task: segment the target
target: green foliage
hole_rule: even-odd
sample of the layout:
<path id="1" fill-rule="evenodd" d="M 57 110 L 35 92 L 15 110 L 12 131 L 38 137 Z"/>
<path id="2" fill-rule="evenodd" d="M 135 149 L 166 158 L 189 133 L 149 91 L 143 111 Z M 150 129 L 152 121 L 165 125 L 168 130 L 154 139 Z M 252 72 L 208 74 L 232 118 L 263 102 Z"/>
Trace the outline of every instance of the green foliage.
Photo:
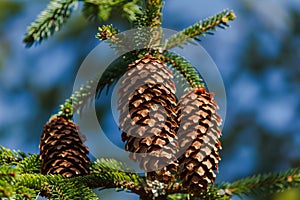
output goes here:
<path id="1" fill-rule="evenodd" d="M 29 199 L 34 196 L 35 192 L 34 190 L 21 185 L 16 184 L 20 173 L 17 169 L 13 168 L 13 166 L 0 166 L 0 198 L 2 199 L 6 198 L 13 199 Z"/>
<path id="2" fill-rule="evenodd" d="M 67 184 L 63 182 L 56 183 L 55 185 L 51 185 L 48 189 L 51 191 L 49 195 L 51 199 L 56 199 L 67 200 L 71 199 L 78 200 L 98 200 L 98 198 L 96 194 L 89 188 L 86 186 L 81 182 L 77 181 L 72 181 L 74 182 L 68 182 Z"/>
<path id="3" fill-rule="evenodd" d="M 135 22 L 136 27 L 150 27 L 159 28 L 161 25 L 162 19 L 162 15 L 161 11 L 162 11 L 163 4 L 162 0 L 150 0 L 148 1 L 147 2 L 146 7 L 143 11 L 141 15 L 139 16 Z"/>
<path id="4" fill-rule="evenodd" d="M 168 50 L 174 47 L 179 46 L 184 44 L 188 41 L 192 39 L 196 39 L 200 36 L 204 36 L 207 34 L 212 34 L 212 31 L 216 31 L 216 27 L 226 28 L 224 27 L 228 26 L 227 22 L 235 19 L 235 15 L 233 11 L 231 11 L 225 10 L 225 11 L 199 22 L 187 28 L 172 36 L 167 40 L 165 42 L 163 45 L 163 50 Z"/>
<path id="5" fill-rule="evenodd" d="M 181 82 L 183 84 L 182 87 L 187 88 L 193 87 L 194 88 L 199 87 L 203 87 L 205 86 L 204 82 L 199 73 L 195 68 L 193 65 L 192 65 L 185 59 L 179 55 L 173 52 L 166 51 L 161 58 L 164 62 L 168 63 L 174 70 L 172 70 L 176 73 L 173 73 L 175 77 L 183 79 Z M 188 84 L 190 85 L 186 85 L 186 82 L 190 83 Z"/>
<path id="6" fill-rule="evenodd" d="M 87 101 L 91 99 L 95 94 L 94 90 L 98 79 L 98 77 L 97 77 L 93 80 L 88 80 L 86 84 L 79 88 L 79 90 L 74 92 L 71 96 L 71 97 L 65 100 L 65 103 L 60 106 L 60 109 L 58 113 L 58 116 L 62 116 L 68 119 L 71 119 L 76 111 L 79 113 L 80 113 L 83 107 L 87 105 Z"/>
<path id="7" fill-rule="evenodd" d="M 24 153 L 16 151 L 11 151 L 1 146 L 0 160 L 8 162 L 0 166 L 0 198 L 5 199 L 33 199 L 39 194 L 45 196 L 51 197 L 51 199 L 97 199 L 96 195 L 92 190 L 96 188 L 118 188 L 124 190 L 130 190 L 144 197 L 151 194 L 156 189 L 146 183 L 143 177 L 129 169 L 125 164 L 114 159 L 108 158 L 99 159 L 93 162 L 91 166 L 91 174 L 83 176 L 68 178 L 58 175 L 43 175 L 39 173 L 39 169 L 40 163 L 39 156 L 35 154 L 28 156 Z M 272 173 L 248 177 L 231 183 L 227 183 L 211 186 L 195 195 L 189 195 L 188 190 L 184 188 L 178 183 L 166 185 L 164 189 L 169 199 L 175 200 L 184 199 L 196 199 L 200 197 L 205 200 L 229 200 L 233 196 L 252 196 L 256 199 L 268 199 L 273 195 L 294 188 L 299 188 L 300 180 L 300 169 L 293 169 L 280 173 Z M 10 158 L 18 158 L 17 160 Z"/>
<path id="8" fill-rule="evenodd" d="M 77 2 L 77 0 L 52 0 L 48 5 L 45 10 L 40 13 L 37 18 L 35 22 L 34 22 L 28 27 L 28 31 L 23 41 L 25 42 L 27 47 L 31 46 L 35 43 L 39 43 L 43 40 L 48 38 L 49 37 L 55 32 L 59 31 L 61 27 L 66 21 L 69 17 Z"/>
<path id="9" fill-rule="evenodd" d="M 0 165 L 14 165 L 23 160 L 23 159 L 28 156 L 23 152 L 12 150 L 5 148 L 1 146 L 0 147 Z"/>
<path id="10" fill-rule="evenodd" d="M 91 168 L 92 172 L 97 173 L 99 173 L 99 177 L 102 177 L 105 181 L 109 182 L 110 181 L 124 182 L 124 181 L 128 182 L 132 182 L 134 184 L 138 184 L 142 183 L 142 179 L 135 173 L 123 163 L 120 162 L 114 159 L 107 158 L 107 159 L 102 158 L 97 160 L 92 164 Z"/>
<path id="11" fill-rule="evenodd" d="M 41 161 L 38 154 L 34 154 L 27 157 L 26 157 L 16 165 L 16 168 L 19 172 L 24 173 L 39 173 L 40 171 L 41 165 Z"/>
<path id="12" fill-rule="evenodd" d="M 229 194 L 242 196 L 242 195 L 258 197 L 262 198 L 265 197 L 270 197 L 273 193 L 278 193 L 291 188 L 298 188 L 300 183 L 300 169 L 292 169 L 285 172 L 279 173 L 268 173 L 270 174 L 257 175 L 240 180 L 234 182 L 230 184 L 226 184 L 220 187 L 229 192 Z"/>
<path id="13" fill-rule="evenodd" d="M 141 14 L 142 13 L 141 11 L 140 0 L 133 0 L 133 1 L 125 3 L 123 6 L 122 11 L 123 11 L 122 15 L 127 18 L 130 22 L 132 22 L 136 20 L 137 20 L 137 16 Z"/>
<path id="14" fill-rule="evenodd" d="M 140 0 L 125 1 L 127 0 L 85 0 L 83 11 L 84 14 L 88 19 L 93 20 L 107 21 L 110 17 L 112 13 L 112 12 L 119 13 L 121 12 L 123 17 L 127 18 L 130 22 L 136 19 L 136 15 L 140 14 L 141 13 L 139 3 L 140 5 Z"/>
<path id="15" fill-rule="evenodd" d="M 21 199 L 29 199 L 36 196 L 35 194 L 35 190 L 29 188 L 22 185 L 17 184 L 18 177 L 24 173 L 40 173 L 40 165 L 41 163 L 39 159 L 39 155 L 33 154 L 35 155 L 27 155 L 23 152 L 12 150 L 7 149 L 1 146 L 0 147 L 0 160 L 1 164 L 0 169 L 0 198 Z"/>
<path id="16" fill-rule="evenodd" d="M 123 171 L 130 170 L 125 164 L 114 159 L 108 158 L 103 158 L 99 159 L 96 159 L 98 160 L 94 161 L 91 167 L 92 171 L 96 172 L 103 171 L 114 171 L 118 172 L 119 171 Z"/>
<path id="17" fill-rule="evenodd" d="M 115 28 L 114 28 L 112 24 L 108 25 L 103 25 L 103 26 L 98 28 L 99 32 L 98 34 L 97 32 L 96 38 L 98 38 L 100 40 L 110 40 L 114 43 L 116 38 L 114 36 L 119 33 L 119 30 Z"/>

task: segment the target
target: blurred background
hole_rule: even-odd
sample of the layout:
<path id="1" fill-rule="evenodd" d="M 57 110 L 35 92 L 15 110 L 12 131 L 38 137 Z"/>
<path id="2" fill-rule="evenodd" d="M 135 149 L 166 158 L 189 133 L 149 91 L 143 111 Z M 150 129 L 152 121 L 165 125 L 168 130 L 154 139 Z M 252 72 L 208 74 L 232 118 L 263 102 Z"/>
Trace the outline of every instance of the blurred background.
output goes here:
<path id="1" fill-rule="evenodd" d="M 232 26 L 226 30 L 218 29 L 214 36 L 205 36 L 200 44 L 206 49 L 217 65 L 224 81 L 227 97 L 227 111 L 222 140 L 223 146 L 222 155 L 217 182 L 223 182 L 232 181 L 252 174 L 285 170 L 300 166 L 300 16 L 300 0 L 287 0 L 283 1 L 275 0 L 266 1 L 250 0 L 231 1 L 215 0 L 212 4 L 204 0 L 173 0 L 166 2 L 163 12 L 163 27 L 176 30 L 180 30 L 202 19 L 215 14 L 226 8 L 233 9 L 237 16 L 236 21 L 228 23 Z M 38 146 L 41 132 L 44 124 L 52 114 L 56 113 L 59 105 L 63 103 L 71 94 L 77 70 L 86 56 L 99 42 L 95 37 L 100 22 L 92 22 L 85 19 L 81 12 L 81 3 L 61 31 L 39 45 L 27 49 L 22 41 L 27 27 L 46 6 L 49 1 L 33 0 L 0 0 L 0 144 L 8 148 L 18 149 L 30 153 L 39 153 Z M 104 129 L 111 134 L 119 134 L 108 107 L 109 98 L 104 96 L 102 102 L 97 103 L 97 107 L 101 110 L 100 120 Z M 126 20 L 113 17 L 105 24 L 114 23 L 120 30 L 126 30 L 130 28 L 130 24 Z M 118 199 L 120 194 L 105 192 L 103 197 Z M 122 195 L 122 199 L 138 199 L 135 195 Z"/>

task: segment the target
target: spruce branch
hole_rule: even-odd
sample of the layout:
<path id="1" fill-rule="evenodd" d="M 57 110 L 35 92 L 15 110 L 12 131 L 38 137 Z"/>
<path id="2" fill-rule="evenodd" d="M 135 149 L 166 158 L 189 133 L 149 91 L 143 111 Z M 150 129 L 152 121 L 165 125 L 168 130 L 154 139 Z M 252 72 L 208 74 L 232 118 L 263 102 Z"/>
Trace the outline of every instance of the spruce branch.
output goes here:
<path id="1" fill-rule="evenodd" d="M 52 189 L 49 195 L 50 197 L 50 199 L 58 199 L 67 200 L 72 199 L 91 200 L 98 200 L 98 199 L 97 195 L 93 192 L 91 188 L 87 187 L 84 183 L 76 181 L 72 181 L 74 182 L 68 182 L 66 185 L 64 182 L 60 182 L 56 184 L 49 187 L 49 189 L 51 188 Z"/>
<path id="2" fill-rule="evenodd" d="M 83 107 L 87 105 L 88 100 L 92 100 L 91 99 L 95 94 L 94 92 L 98 77 L 94 78 L 94 79 L 87 81 L 87 83 L 79 88 L 79 90 L 75 91 L 71 96 L 71 97 L 65 100 L 64 104 L 60 105 L 60 107 L 59 111 L 57 115 L 60 116 L 70 119 L 72 118 L 74 113 L 76 112 L 80 113 Z"/>
<path id="3" fill-rule="evenodd" d="M 85 2 L 83 10 L 84 15 L 89 19 L 95 19 L 97 18 L 101 20 L 102 21 L 107 21 L 110 16 L 112 11 L 115 6 L 119 5 L 125 1 L 123 0 L 85 0 Z"/>
<path id="4" fill-rule="evenodd" d="M 163 1 L 161 0 L 147 0 L 145 9 L 144 9 L 142 14 L 138 17 L 136 22 L 135 23 L 137 27 L 152 27 L 157 28 L 161 27 L 162 19 L 162 13 L 161 13 L 163 5 Z"/>
<path id="5" fill-rule="evenodd" d="M 21 161 L 26 157 L 27 157 L 26 153 L 19 151 L 11 150 L 6 148 L 2 146 L 0 146 L 0 165 L 4 165 L 15 164 Z"/>
<path id="6" fill-rule="evenodd" d="M 140 8 L 140 0 L 133 0 L 129 1 L 123 0 L 84 0 L 84 4 L 83 11 L 84 14 L 88 19 L 93 20 L 99 19 L 102 21 L 107 21 L 113 11 L 121 11 L 121 16 L 125 17 L 126 18 L 130 21 L 132 21 L 136 20 L 136 16 L 141 13 Z"/>
<path id="7" fill-rule="evenodd" d="M 186 81 L 190 84 L 186 87 L 191 87 L 195 88 L 200 87 L 204 87 L 204 82 L 199 73 L 188 61 L 179 55 L 173 52 L 167 51 L 160 56 L 160 58 L 161 60 L 169 64 L 170 64 L 171 68 L 175 69 L 174 71 L 180 73 L 184 79 L 182 81 L 183 85 Z M 181 76 L 176 76 L 179 77 Z"/>
<path id="8" fill-rule="evenodd" d="M 85 2 L 83 10 L 84 15 L 89 19 L 94 19 L 98 18 L 102 21 L 106 21 L 109 18 L 114 7 L 121 5 L 119 4 L 124 4 L 125 1 L 123 0 L 85 0 Z"/>
<path id="9" fill-rule="evenodd" d="M 281 192 L 287 189 L 299 187 L 300 181 L 300 169 L 291 169 L 287 171 L 279 173 L 272 173 L 257 175 L 239 180 L 229 184 L 225 184 L 219 188 L 221 188 L 227 191 L 228 194 L 233 195 L 244 196 L 242 195 L 251 196 L 262 197 L 262 195 L 270 196 L 270 195 Z"/>
<path id="10" fill-rule="evenodd" d="M 99 159 L 96 159 L 98 160 L 94 161 L 91 167 L 92 171 L 96 172 L 103 171 L 125 171 L 131 170 L 125 164 L 121 162 L 114 159 L 108 158 L 103 158 Z"/>
<path id="11" fill-rule="evenodd" d="M 125 172 L 124 170 L 129 170 L 124 164 L 112 159 L 100 159 L 95 161 L 91 167 L 93 173 L 85 176 L 79 176 L 71 178 L 67 178 L 60 175 L 52 175 L 30 174 L 21 174 L 15 177 L 14 178 L 15 186 L 22 186 L 36 190 L 40 190 L 41 188 L 45 191 L 42 193 L 46 193 L 52 197 L 56 197 L 60 199 L 75 199 L 73 198 L 77 196 L 69 196 L 70 195 L 76 195 L 82 199 L 95 199 L 94 194 L 91 189 L 102 187 L 105 188 L 113 188 L 130 189 L 142 192 L 144 191 L 140 185 L 142 181 L 138 174 L 131 172 Z M 11 171 L 8 171 L 7 174 L 11 174 Z M 79 192 L 84 195 L 78 194 Z"/>
<path id="12" fill-rule="evenodd" d="M 64 177 L 60 175 L 42 175 L 35 170 L 31 172 L 30 167 L 25 171 L 24 167 L 29 166 L 35 166 L 35 162 L 40 162 L 37 155 L 32 155 L 21 161 L 23 167 L 15 166 L 11 161 L 11 167 L 9 164 L 0 166 L 0 197 L 14 199 L 29 199 L 36 196 L 42 190 L 43 194 L 48 194 L 58 199 L 71 199 L 78 197 L 85 199 L 96 199 L 96 196 L 92 190 L 96 188 L 118 188 L 122 190 L 129 190 L 141 196 L 142 199 L 149 199 L 153 197 L 156 188 L 152 186 L 140 175 L 131 171 L 128 167 L 121 162 L 108 158 L 95 160 L 91 166 L 91 174 L 83 176 L 79 176 L 71 178 Z M 201 191 L 197 194 L 189 195 L 187 188 L 182 187 L 180 182 L 171 183 L 164 186 L 163 191 L 167 194 L 169 199 L 187 199 L 200 198 L 206 200 L 212 200 L 216 199 L 225 200 L 229 200 L 233 195 L 244 196 L 252 196 L 262 198 L 292 188 L 298 187 L 300 183 L 300 169 L 292 169 L 285 172 L 257 175 L 239 180 L 232 183 L 226 183 L 209 187 L 205 190 Z M 28 163 L 26 166 L 24 163 Z"/>
<path id="13" fill-rule="evenodd" d="M 39 43 L 51 36 L 53 33 L 59 31 L 61 27 L 67 20 L 71 14 L 72 10 L 76 8 L 77 2 L 77 0 L 53 0 L 47 5 L 46 9 L 39 14 L 35 22 L 32 23 L 28 28 L 28 30 L 23 40 L 26 44 L 27 47 L 31 47 L 34 43 Z"/>
<path id="14" fill-rule="evenodd" d="M 88 200 L 93 199 L 98 199 L 95 194 L 92 190 L 92 188 L 90 188 L 82 182 L 76 179 L 72 179 L 64 177 L 60 175 L 53 175 L 31 174 L 19 174 L 14 181 L 14 187 L 21 187 L 28 188 L 32 190 L 36 191 L 36 195 L 41 191 L 43 196 L 50 197 L 53 199 L 84 199 Z"/>
<path id="15" fill-rule="evenodd" d="M 39 173 L 41 168 L 41 161 L 39 155 L 35 154 L 33 154 L 29 156 L 24 158 L 23 160 L 16 164 L 16 169 L 21 173 Z"/>
<path id="16" fill-rule="evenodd" d="M 17 169 L 11 166 L 0 166 L 0 198 L 3 199 L 8 199 L 6 198 L 13 199 L 29 199 L 35 197 L 35 190 L 16 184 L 16 182 L 20 173 Z"/>
<path id="17" fill-rule="evenodd" d="M 97 33 L 96 38 L 98 38 L 98 39 L 103 41 L 106 40 L 110 40 L 114 42 L 117 38 L 114 36 L 119 33 L 119 30 L 115 28 L 114 28 L 112 24 L 109 25 L 103 25 L 103 26 L 98 28 L 99 33 Z"/>
<path id="18" fill-rule="evenodd" d="M 15 188 L 15 192 L 14 195 L 11 196 L 10 199 L 22 200 L 27 199 L 36 199 L 37 193 L 37 191 L 33 189 L 22 186 L 18 186 Z"/>
<path id="19" fill-rule="evenodd" d="M 230 26 L 226 23 L 235 19 L 235 13 L 232 11 L 226 10 L 216 15 L 199 22 L 187 28 L 172 36 L 167 40 L 165 42 L 163 45 L 163 51 L 168 50 L 174 47 L 183 45 L 184 44 L 188 41 L 192 39 L 198 39 L 199 36 L 205 36 L 206 34 L 210 34 L 214 33 L 211 31 L 216 31 L 216 27 L 224 28 L 228 26 Z"/>
<path id="20" fill-rule="evenodd" d="M 139 0 L 133 0 L 133 1 L 125 3 L 122 8 L 122 15 L 127 18 L 130 22 L 136 21 L 137 20 L 137 16 L 141 15 L 142 14 L 141 7 L 141 1 Z"/>
<path id="21" fill-rule="evenodd" d="M 162 13 L 163 1 L 161 0 L 147 0 L 141 15 L 139 15 L 134 23 L 134 25 L 137 29 L 137 30 L 133 37 L 135 42 L 137 46 L 144 49 L 148 49 L 148 51 L 150 51 L 155 48 L 159 47 L 161 43 L 162 33 L 161 27 L 162 19 Z"/>
<path id="22" fill-rule="evenodd" d="M 114 159 L 107 159 L 103 158 L 97 160 L 92 164 L 91 169 L 94 174 L 98 174 L 98 177 L 100 177 L 104 178 L 104 182 L 107 179 L 115 180 L 112 182 L 118 182 L 120 183 L 125 181 L 130 182 L 136 185 L 143 183 L 143 179 L 141 179 L 138 175 L 128 168 L 125 164 L 118 161 Z"/>
<path id="23" fill-rule="evenodd" d="M 103 25 L 102 27 L 98 27 L 98 31 L 99 31 L 96 35 L 96 39 L 97 37 L 100 41 L 104 41 L 108 43 L 109 43 L 110 47 L 116 51 L 116 53 L 120 54 L 122 52 L 120 51 L 125 51 L 127 50 L 129 45 L 126 42 L 127 40 L 124 33 L 118 34 L 120 31 L 117 29 L 111 24 L 109 25 Z"/>

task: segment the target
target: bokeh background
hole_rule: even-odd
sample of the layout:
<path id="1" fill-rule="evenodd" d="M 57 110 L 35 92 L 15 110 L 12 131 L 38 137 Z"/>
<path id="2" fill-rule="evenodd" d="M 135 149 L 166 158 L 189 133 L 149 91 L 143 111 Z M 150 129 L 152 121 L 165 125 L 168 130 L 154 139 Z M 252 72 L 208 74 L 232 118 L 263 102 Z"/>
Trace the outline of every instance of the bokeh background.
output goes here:
<path id="1" fill-rule="evenodd" d="M 300 0 L 272 0 L 268 1 L 250 0 L 231 1 L 217 0 L 212 1 L 198 0 L 173 0 L 166 2 L 163 12 L 163 27 L 176 30 L 180 30 L 202 19 L 215 14 L 226 8 L 233 9 L 237 16 L 236 20 L 230 23 L 231 27 L 226 30 L 219 29 L 214 36 L 207 36 L 203 38 L 201 44 L 208 52 L 216 63 L 223 78 L 227 95 L 227 114 L 222 137 L 223 148 L 218 182 L 232 181 L 252 174 L 285 170 L 300 166 L 300 11 Z M 38 46 L 26 48 L 22 41 L 27 27 L 46 6 L 49 1 L 33 0 L 0 0 L 0 144 L 8 148 L 18 149 L 30 153 L 39 153 L 38 146 L 42 127 L 52 113 L 56 113 L 58 107 L 71 94 L 77 70 L 85 57 L 99 42 L 95 37 L 97 28 L 102 22 L 92 22 L 85 19 L 80 11 L 82 3 L 72 15 L 61 31 Z M 119 134 L 112 119 L 107 102 L 111 103 L 107 97 L 96 105 L 101 110 L 100 120 L 104 129 L 111 134 Z M 137 199 L 136 195 L 117 193 L 104 192 L 101 197 L 117 199 Z M 124 20 L 113 16 L 111 20 L 105 23 L 113 23 L 122 30 L 130 29 L 130 24 Z"/>

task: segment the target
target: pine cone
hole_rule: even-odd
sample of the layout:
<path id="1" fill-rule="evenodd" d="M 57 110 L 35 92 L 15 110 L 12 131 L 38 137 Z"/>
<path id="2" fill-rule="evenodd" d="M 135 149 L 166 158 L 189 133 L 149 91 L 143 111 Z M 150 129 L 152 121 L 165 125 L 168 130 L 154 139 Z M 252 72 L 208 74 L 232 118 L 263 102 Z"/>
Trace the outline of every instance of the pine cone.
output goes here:
<path id="1" fill-rule="evenodd" d="M 175 94 L 175 87 L 170 70 L 160 61 L 156 58 L 148 55 L 141 59 L 137 60 L 128 66 L 130 70 L 124 75 L 118 93 L 120 97 L 118 103 L 119 103 L 118 110 L 120 110 L 120 128 L 123 132 L 122 139 L 125 143 L 125 150 L 130 152 L 129 158 L 139 162 L 140 168 L 146 171 L 156 171 L 147 174 L 150 180 L 155 179 L 166 182 L 174 178 L 170 171 L 177 169 L 177 165 L 175 155 L 177 148 L 176 130 L 178 126 L 176 114 L 176 110 L 177 102 Z"/>
<path id="2" fill-rule="evenodd" d="M 62 117 L 53 117 L 44 127 L 39 146 L 40 150 L 40 156 L 42 163 L 41 174 L 60 174 L 67 177 L 73 177 L 73 176 L 89 174 L 90 161 L 87 155 L 89 152 L 88 148 L 84 145 L 81 139 L 81 135 L 79 131 L 79 127 L 70 120 L 68 120 Z"/>
<path id="3" fill-rule="evenodd" d="M 218 164 L 220 160 L 219 150 L 221 149 L 221 144 L 219 140 L 221 133 L 220 127 L 222 122 L 220 117 L 217 113 L 218 106 L 214 100 L 212 93 L 208 93 L 204 88 L 198 88 L 186 92 L 182 97 L 179 104 L 181 108 L 181 113 L 179 118 L 180 122 L 180 127 L 178 133 L 179 153 L 178 151 L 179 163 L 179 177 L 182 181 L 183 187 L 187 187 L 191 193 L 195 192 L 199 193 L 199 190 L 208 188 L 208 184 L 213 183 L 216 177 L 214 170 L 218 171 Z"/>

